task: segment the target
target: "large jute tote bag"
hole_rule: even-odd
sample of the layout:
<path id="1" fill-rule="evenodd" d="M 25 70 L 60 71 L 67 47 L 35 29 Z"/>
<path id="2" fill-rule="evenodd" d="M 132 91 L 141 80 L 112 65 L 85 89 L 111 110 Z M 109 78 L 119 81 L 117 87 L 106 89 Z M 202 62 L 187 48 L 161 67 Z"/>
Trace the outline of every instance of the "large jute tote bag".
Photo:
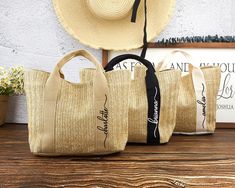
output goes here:
<path id="1" fill-rule="evenodd" d="M 185 75 L 182 75 L 180 85 L 177 110 L 177 116 L 176 125 L 174 133 L 183 134 L 205 134 L 214 133 L 216 126 L 216 106 L 217 96 L 219 88 L 221 75 L 221 71 L 219 67 L 208 66 L 200 68 L 193 65 L 194 61 L 190 54 L 180 50 L 173 50 L 159 65 L 159 70 L 167 69 L 170 65 L 170 61 L 174 56 L 175 54 L 180 53 L 188 60 L 189 64 L 189 73 Z"/>
<path id="2" fill-rule="evenodd" d="M 146 143 L 150 145 L 159 144 L 168 142 L 172 134 L 175 127 L 176 117 L 176 112 L 178 93 L 178 87 L 180 79 L 180 71 L 176 70 L 168 70 L 159 72 L 155 72 L 153 65 L 147 60 L 141 57 L 135 55 L 129 54 L 118 56 L 109 62 L 105 68 L 106 71 L 111 71 L 115 65 L 125 60 L 130 59 L 136 60 L 142 63 L 145 66 L 139 66 L 135 67 L 134 74 L 134 78 L 131 82 L 130 92 L 129 99 L 129 112 L 128 114 L 129 118 L 128 122 L 129 131 L 128 142 L 141 143 Z"/>
<path id="3" fill-rule="evenodd" d="M 128 104 L 130 81 L 130 74 L 128 71 L 116 72 L 113 74 L 104 74 L 104 70 L 94 57 L 84 50 L 73 52 L 65 56 L 56 66 L 51 74 L 46 72 L 35 70 L 25 72 L 25 88 L 27 99 L 27 105 L 29 117 L 29 141 L 31 152 L 37 155 L 86 155 L 107 154 L 117 152 L 124 150 L 128 136 Z M 87 74 L 84 74 L 85 69 L 81 71 L 81 83 L 77 84 L 71 83 L 63 79 L 63 75 L 60 70 L 68 61 L 77 56 L 83 56 L 95 64 L 96 68 L 89 82 L 85 81 Z"/>

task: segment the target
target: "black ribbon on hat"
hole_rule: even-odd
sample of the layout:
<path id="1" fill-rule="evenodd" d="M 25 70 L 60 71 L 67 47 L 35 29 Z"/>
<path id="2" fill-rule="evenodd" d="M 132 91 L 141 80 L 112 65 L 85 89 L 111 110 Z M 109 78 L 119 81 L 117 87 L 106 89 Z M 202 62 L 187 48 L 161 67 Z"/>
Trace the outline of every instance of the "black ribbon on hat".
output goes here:
<path id="1" fill-rule="evenodd" d="M 144 0 L 144 31 L 143 44 L 143 48 L 141 53 L 141 57 L 144 58 L 145 58 L 147 49 L 148 48 L 147 37 L 147 4 L 146 0 Z M 134 4 L 133 5 L 131 20 L 131 22 L 135 23 L 136 21 L 137 13 L 140 3 L 141 0 L 135 0 Z"/>
<path id="2" fill-rule="evenodd" d="M 160 89 L 158 80 L 155 74 L 148 74 L 149 69 L 147 72 L 145 79 L 146 79 L 146 87 L 148 103 L 148 109 L 147 130 L 147 144 L 153 145 L 160 144 L 159 124 L 160 112 L 161 101 L 160 94 Z M 147 4 L 146 0 L 144 0 L 144 31 L 143 44 L 143 48 L 141 54 L 141 58 L 145 59 L 147 48 L 148 48 L 147 37 Z M 136 22 L 136 18 L 139 5 L 141 0 L 135 0 L 133 7 L 132 13 L 131 22 Z"/>

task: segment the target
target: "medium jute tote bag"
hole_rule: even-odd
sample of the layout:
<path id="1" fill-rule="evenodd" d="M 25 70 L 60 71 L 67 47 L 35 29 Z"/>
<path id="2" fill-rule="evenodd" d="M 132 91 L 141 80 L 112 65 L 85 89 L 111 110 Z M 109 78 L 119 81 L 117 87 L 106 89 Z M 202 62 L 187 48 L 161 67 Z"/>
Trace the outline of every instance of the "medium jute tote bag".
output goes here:
<path id="1" fill-rule="evenodd" d="M 176 53 L 180 53 L 188 60 L 189 64 L 189 73 L 185 75 L 182 75 L 180 84 L 179 85 L 179 93 L 177 111 L 177 116 L 176 125 L 174 133 L 183 134 L 205 134 L 214 133 L 216 126 L 216 106 L 217 96 L 219 88 L 221 75 L 221 71 L 219 67 L 215 67 L 211 66 L 205 67 L 200 68 L 193 65 L 193 60 L 191 56 L 187 53 L 183 51 L 179 50 L 173 50 L 159 65 L 159 70 L 163 70 L 168 68 L 170 64 L 170 60 Z"/>
<path id="2" fill-rule="evenodd" d="M 151 145 L 161 144 L 168 142 L 172 134 L 175 127 L 176 117 L 176 112 L 178 93 L 178 87 L 180 79 L 180 71 L 176 70 L 171 70 L 156 72 L 152 64 L 147 60 L 139 56 L 131 54 L 124 54 L 116 57 L 109 62 L 105 68 L 106 71 L 112 71 L 114 66 L 122 61 L 129 59 L 133 59 L 140 62 L 145 66 L 139 66 L 135 67 L 134 74 L 134 78 L 131 82 L 129 100 L 129 112 L 128 114 L 129 118 L 128 123 L 129 131 L 128 138 L 128 142 L 141 143 L 145 143 Z M 127 100 L 126 96 L 123 100 Z"/>
<path id="3" fill-rule="evenodd" d="M 116 72 L 113 74 L 104 74 L 104 70 L 94 57 L 84 50 L 73 52 L 67 55 L 57 64 L 52 73 L 35 70 L 25 71 L 25 87 L 29 120 L 29 141 L 31 152 L 37 155 L 48 155 L 52 156 L 59 155 L 88 155 L 107 154 L 117 152 L 124 150 L 128 136 L 128 104 L 130 81 L 130 74 L 128 71 Z M 71 83 L 63 79 L 64 77 L 60 70 L 68 61 L 77 56 L 83 56 L 92 62 L 96 67 L 93 75 L 86 74 L 86 69 L 81 71 L 81 83 L 77 84 Z M 92 76 L 89 81 L 86 81 L 88 76 Z"/>

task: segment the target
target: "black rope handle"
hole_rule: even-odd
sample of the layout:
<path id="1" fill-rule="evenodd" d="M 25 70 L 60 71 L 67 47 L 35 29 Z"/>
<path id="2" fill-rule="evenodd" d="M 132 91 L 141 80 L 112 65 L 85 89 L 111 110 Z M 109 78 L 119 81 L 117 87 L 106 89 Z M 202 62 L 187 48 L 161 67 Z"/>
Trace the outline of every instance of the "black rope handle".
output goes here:
<path id="1" fill-rule="evenodd" d="M 160 144 L 160 138 L 158 124 L 159 124 L 160 110 L 160 100 L 161 102 L 160 95 L 160 89 L 158 80 L 155 74 L 155 70 L 152 64 L 147 60 L 139 56 L 132 54 L 123 54 L 125 55 L 121 55 L 114 58 L 108 63 L 104 69 L 106 70 L 104 71 L 112 71 L 114 66 L 123 61 L 128 59 L 132 59 L 136 60 L 140 62 L 147 67 L 145 79 L 148 104 L 148 110 L 147 129 L 147 144 L 153 145 Z"/>
<path id="2" fill-rule="evenodd" d="M 106 72 L 111 71 L 113 70 L 114 66 L 123 61 L 129 59 L 133 59 L 138 61 L 144 65 L 147 69 L 146 74 L 145 80 L 146 78 L 146 86 L 147 90 L 153 88 L 157 85 L 158 85 L 158 80 L 155 74 L 155 70 L 152 64 L 147 60 L 139 56 L 132 54 L 123 54 L 125 55 L 121 55 L 114 58 L 107 64 L 105 68 L 104 68 Z"/>
<path id="3" fill-rule="evenodd" d="M 127 59 L 132 59 L 136 60 L 140 62 L 144 65 L 146 66 L 146 68 L 150 69 L 154 72 L 155 72 L 155 68 L 153 67 L 152 63 L 148 61 L 148 60 L 141 57 L 137 55 L 133 54 L 122 54 L 124 55 L 120 55 L 115 57 L 111 60 L 110 61 L 106 66 L 104 69 L 107 71 L 109 71 L 113 70 L 114 66 L 121 62 L 122 61 L 126 60 Z"/>

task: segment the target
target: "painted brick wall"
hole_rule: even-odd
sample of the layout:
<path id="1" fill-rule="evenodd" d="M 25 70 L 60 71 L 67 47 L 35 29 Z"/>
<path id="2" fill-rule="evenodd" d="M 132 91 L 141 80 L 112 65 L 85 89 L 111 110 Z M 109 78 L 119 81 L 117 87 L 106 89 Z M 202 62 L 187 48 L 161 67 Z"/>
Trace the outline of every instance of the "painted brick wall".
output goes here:
<path id="1" fill-rule="evenodd" d="M 89 48 L 79 43 L 67 34 L 58 22 L 52 6 L 51 0 L 0 0 L 0 65 L 8 66 L 17 65 L 22 65 L 27 68 L 33 68 L 51 71 L 58 59 L 66 53 L 74 49 L 84 48 L 90 50 L 101 62 L 101 51 Z M 168 26 L 156 40 L 164 38 L 175 37 L 199 35 L 235 35 L 235 0 L 176 0 L 177 2 L 174 14 L 172 19 Z M 23 123 L 27 122 L 27 114 L 25 97 L 11 97 L 10 107 L 8 115 L 8 122 L 14 122 Z M 68 80 L 74 81 L 78 81 L 78 68 L 87 64 L 84 59 L 81 65 L 71 63 L 64 68 Z"/>

